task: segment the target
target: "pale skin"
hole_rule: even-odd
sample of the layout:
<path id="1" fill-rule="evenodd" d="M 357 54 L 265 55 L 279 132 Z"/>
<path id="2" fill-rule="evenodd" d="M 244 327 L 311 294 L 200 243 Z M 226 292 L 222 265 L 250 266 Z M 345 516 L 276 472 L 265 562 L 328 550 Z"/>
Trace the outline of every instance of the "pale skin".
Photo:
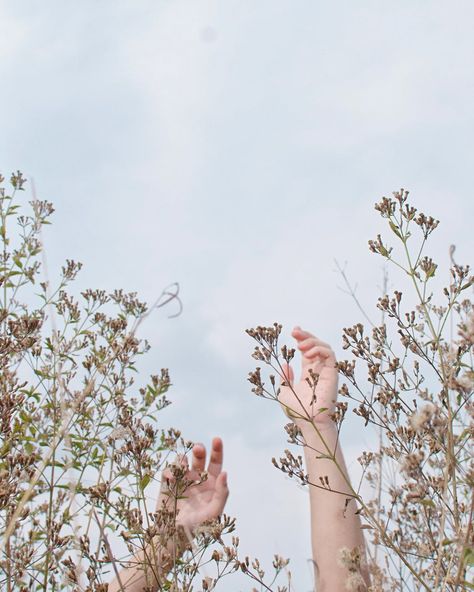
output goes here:
<path id="1" fill-rule="evenodd" d="M 282 368 L 282 383 L 279 394 L 279 401 L 287 415 L 300 427 L 305 443 L 305 460 L 310 483 L 309 487 L 311 520 L 311 533 L 317 592 L 345 592 L 348 572 L 339 562 L 340 550 L 359 548 L 363 556 L 365 545 L 355 501 L 346 502 L 352 491 L 335 424 L 331 418 L 337 398 L 338 380 L 335 355 L 330 346 L 300 327 L 295 327 L 292 334 L 302 355 L 302 367 L 300 380 L 295 382 L 293 369 L 288 365 Z M 205 482 L 190 487 L 185 498 L 177 501 L 178 516 L 176 523 L 192 536 L 194 529 L 206 520 L 214 518 L 221 514 L 228 496 L 227 474 L 222 471 L 223 453 L 222 441 L 217 437 L 212 441 L 211 457 L 207 469 L 209 476 Z M 142 568 L 132 566 L 122 571 L 109 587 L 109 592 L 142 592 L 147 582 Z M 155 549 L 154 589 L 158 590 L 159 580 L 169 572 L 175 559 L 182 553 L 182 548 L 170 541 L 165 549 L 161 548 Z M 196 481 L 205 468 L 206 452 L 203 445 L 197 444 L 193 449 L 191 466 L 185 477 Z M 315 390 L 305 380 L 310 377 L 311 370 L 320 376 Z M 166 485 L 160 492 L 158 506 L 168 499 Z M 320 477 L 327 478 L 331 491 L 320 487 Z M 145 561 L 142 552 L 135 557 L 136 566 Z M 368 587 L 369 583 L 367 574 L 362 569 L 362 575 Z M 170 474 L 165 472 L 163 482 L 171 478 Z"/>
<path id="2" fill-rule="evenodd" d="M 206 468 L 206 448 L 201 444 L 193 445 L 191 467 L 189 468 L 185 457 L 178 458 L 178 462 L 182 464 L 186 470 L 185 479 L 191 481 L 199 481 L 203 471 L 207 470 L 207 480 L 188 487 L 183 498 L 176 501 L 170 493 L 173 483 L 172 471 L 165 469 L 162 476 L 162 485 L 157 503 L 157 510 L 164 504 L 171 511 L 177 510 L 176 524 L 180 529 L 184 541 L 168 540 L 165 548 L 158 543 L 134 556 L 129 567 L 121 571 L 109 586 L 109 592 L 142 592 L 145 587 L 151 585 L 153 590 L 158 590 L 160 582 L 172 569 L 173 564 L 182 553 L 187 544 L 191 542 L 195 529 L 205 521 L 218 517 L 223 511 L 229 493 L 227 481 L 227 473 L 222 470 L 223 460 L 223 444 L 221 438 L 213 438 L 209 462 Z M 147 576 L 141 565 L 147 562 L 150 566 Z"/>
<path id="3" fill-rule="evenodd" d="M 359 547 L 364 556 L 364 540 L 355 500 L 345 503 L 351 492 L 350 482 L 339 441 L 336 427 L 330 415 L 334 412 L 338 389 L 338 374 L 335 355 L 330 346 L 312 334 L 296 326 L 292 334 L 302 355 L 301 378 L 295 382 L 293 369 L 288 365 L 282 367 L 282 383 L 278 399 L 284 410 L 302 431 L 305 444 L 305 461 L 310 483 L 309 487 L 311 520 L 311 534 L 316 583 L 318 592 L 342 592 L 347 590 L 346 584 L 349 572 L 339 564 L 340 549 Z M 320 376 L 314 391 L 305 379 L 310 378 L 310 370 Z M 320 477 L 327 477 L 331 491 L 321 488 Z M 362 570 L 365 584 L 358 589 L 365 590 L 369 582 L 367 574 Z M 333 455 L 333 459 L 319 457 L 324 455 Z"/>

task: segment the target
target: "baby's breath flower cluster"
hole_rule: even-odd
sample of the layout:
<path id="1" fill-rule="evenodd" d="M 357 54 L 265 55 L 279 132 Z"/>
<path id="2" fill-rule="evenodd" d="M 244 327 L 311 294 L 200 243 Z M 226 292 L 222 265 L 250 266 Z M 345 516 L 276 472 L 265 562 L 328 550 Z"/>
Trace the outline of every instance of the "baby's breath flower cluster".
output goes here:
<path id="1" fill-rule="evenodd" d="M 82 265 L 69 259 L 62 269 L 58 285 L 54 287 L 46 276 L 41 277 L 42 232 L 54 210 L 50 202 L 35 200 L 22 204 L 26 180 L 19 171 L 7 181 L 0 174 L 0 589 L 9 592 L 66 591 L 82 592 L 107 592 L 109 582 L 124 567 L 131 567 L 141 554 L 147 558 L 135 567 L 148 575 L 149 591 L 158 589 L 172 591 L 213 590 L 223 576 L 238 571 L 248 573 L 253 581 L 260 581 L 259 572 L 238 558 L 238 536 L 229 545 L 225 538 L 234 531 L 235 521 L 225 515 L 202 527 L 193 541 L 176 524 L 177 512 L 150 502 L 150 496 L 157 496 L 159 474 L 177 452 L 186 453 L 193 445 L 182 438 L 179 430 L 159 428 L 160 412 L 170 403 L 166 395 L 172 383 L 167 369 L 160 370 L 143 385 L 136 384 L 137 359 L 149 350 L 147 342 L 138 338 L 135 330 L 151 310 L 132 293 L 88 289 L 76 294 L 71 285 Z M 185 496 L 190 483 L 185 480 L 183 467 L 172 465 L 175 498 Z M 177 561 L 164 552 L 169 540 L 177 540 L 185 552 Z M 176 297 L 175 289 L 165 291 L 158 305 Z M 203 572 L 204 564 L 216 567 L 212 575 Z M 280 560 L 273 566 L 277 575 L 284 569 Z"/>

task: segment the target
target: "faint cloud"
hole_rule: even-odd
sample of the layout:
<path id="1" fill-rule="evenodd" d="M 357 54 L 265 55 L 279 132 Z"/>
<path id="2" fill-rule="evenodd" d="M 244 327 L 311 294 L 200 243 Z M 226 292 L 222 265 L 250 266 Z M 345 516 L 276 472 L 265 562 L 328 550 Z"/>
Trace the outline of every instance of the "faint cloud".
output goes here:
<path id="1" fill-rule="evenodd" d="M 199 32 L 199 34 L 200 38 L 203 43 L 214 43 L 218 38 L 218 33 L 217 29 L 209 25 L 208 26 L 202 27 Z"/>

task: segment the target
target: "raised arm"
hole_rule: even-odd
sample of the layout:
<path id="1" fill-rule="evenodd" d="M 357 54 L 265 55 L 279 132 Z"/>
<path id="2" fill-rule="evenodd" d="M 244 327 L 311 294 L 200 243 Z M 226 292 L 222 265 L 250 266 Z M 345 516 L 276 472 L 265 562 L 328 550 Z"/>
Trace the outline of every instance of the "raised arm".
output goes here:
<path id="1" fill-rule="evenodd" d="M 368 579 L 364 565 L 365 559 L 364 540 L 357 511 L 335 424 L 332 418 L 337 397 L 338 374 L 335 356 L 330 346 L 297 326 L 292 333 L 302 354 L 302 368 L 300 381 L 294 382 L 294 372 L 289 365 L 283 368 L 283 380 L 280 391 L 279 400 L 285 412 L 301 430 L 305 444 L 305 459 L 309 482 L 312 545 L 317 587 L 318 592 L 344 592 L 348 590 L 359 592 L 367 591 Z M 362 565 L 360 570 L 356 568 L 358 562 Z"/>
<path id="2" fill-rule="evenodd" d="M 177 560 L 189 546 L 196 528 L 204 522 L 218 517 L 223 511 L 228 495 L 227 474 L 222 471 L 223 457 L 223 446 L 221 438 L 213 438 L 210 458 L 207 470 L 207 479 L 201 483 L 189 486 L 182 496 L 177 494 L 172 470 L 167 469 L 163 472 L 161 489 L 157 505 L 157 512 L 163 509 L 175 515 L 176 535 L 167 537 L 167 532 L 157 534 L 152 544 L 132 558 L 127 568 L 121 571 L 109 586 L 108 592 L 141 592 L 150 590 L 157 591 L 162 581 L 168 574 Z M 199 481 L 200 475 L 205 470 L 206 458 L 206 450 L 202 444 L 197 444 L 193 447 L 191 469 L 187 464 L 186 458 L 181 458 L 178 462 L 183 468 L 185 481 Z"/>

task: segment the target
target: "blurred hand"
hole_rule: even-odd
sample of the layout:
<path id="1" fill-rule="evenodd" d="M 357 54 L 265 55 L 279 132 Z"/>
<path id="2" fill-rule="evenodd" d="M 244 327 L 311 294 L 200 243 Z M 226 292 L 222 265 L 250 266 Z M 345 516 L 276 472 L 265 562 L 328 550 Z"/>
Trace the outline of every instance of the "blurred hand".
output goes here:
<path id="1" fill-rule="evenodd" d="M 335 355 L 330 346 L 313 335 L 299 327 L 294 327 L 292 334 L 302 355 L 302 363 L 301 376 L 299 382 L 295 383 L 293 369 L 288 364 L 283 367 L 282 383 L 279 395 L 279 401 L 288 417 L 302 428 L 308 420 L 320 425 L 333 423 L 330 416 L 334 411 L 337 397 L 338 371 L 335 366 L 336 362 Z M 315 387 L 308 385 L 308 379 L 312 386 L 314 381 L 310 373 L 319 376 Z"/>
<path id="2" fill-rule="evenodd" d="M 207 520 L 214 519 L 222 513 L 229 493 L 227 482 L 227 473 L 222 471 L 223 457 L 223 444 L 221 438 L 213 438 L 206 479 L 199 483 L 202 474 L 205 470 L 206 460 L 206 448 L 201 444 L 195 444 L 192 451 L 191 469 L 186 457 L 181 457 L 175 464 L 181 465 L 184 471 L 184 480 L 197 482 L 188 486 L 180 498 L 175 500 L 176 482 L 172 468 L 167 466 L 162 475 L 162 484 L 157 509 L 161 508 L 164 503 L 168 510 L 173 511 L 176 503 L 177 516 L 176 521 L 176 526 L 182 526 L 190 532 Z"/>

